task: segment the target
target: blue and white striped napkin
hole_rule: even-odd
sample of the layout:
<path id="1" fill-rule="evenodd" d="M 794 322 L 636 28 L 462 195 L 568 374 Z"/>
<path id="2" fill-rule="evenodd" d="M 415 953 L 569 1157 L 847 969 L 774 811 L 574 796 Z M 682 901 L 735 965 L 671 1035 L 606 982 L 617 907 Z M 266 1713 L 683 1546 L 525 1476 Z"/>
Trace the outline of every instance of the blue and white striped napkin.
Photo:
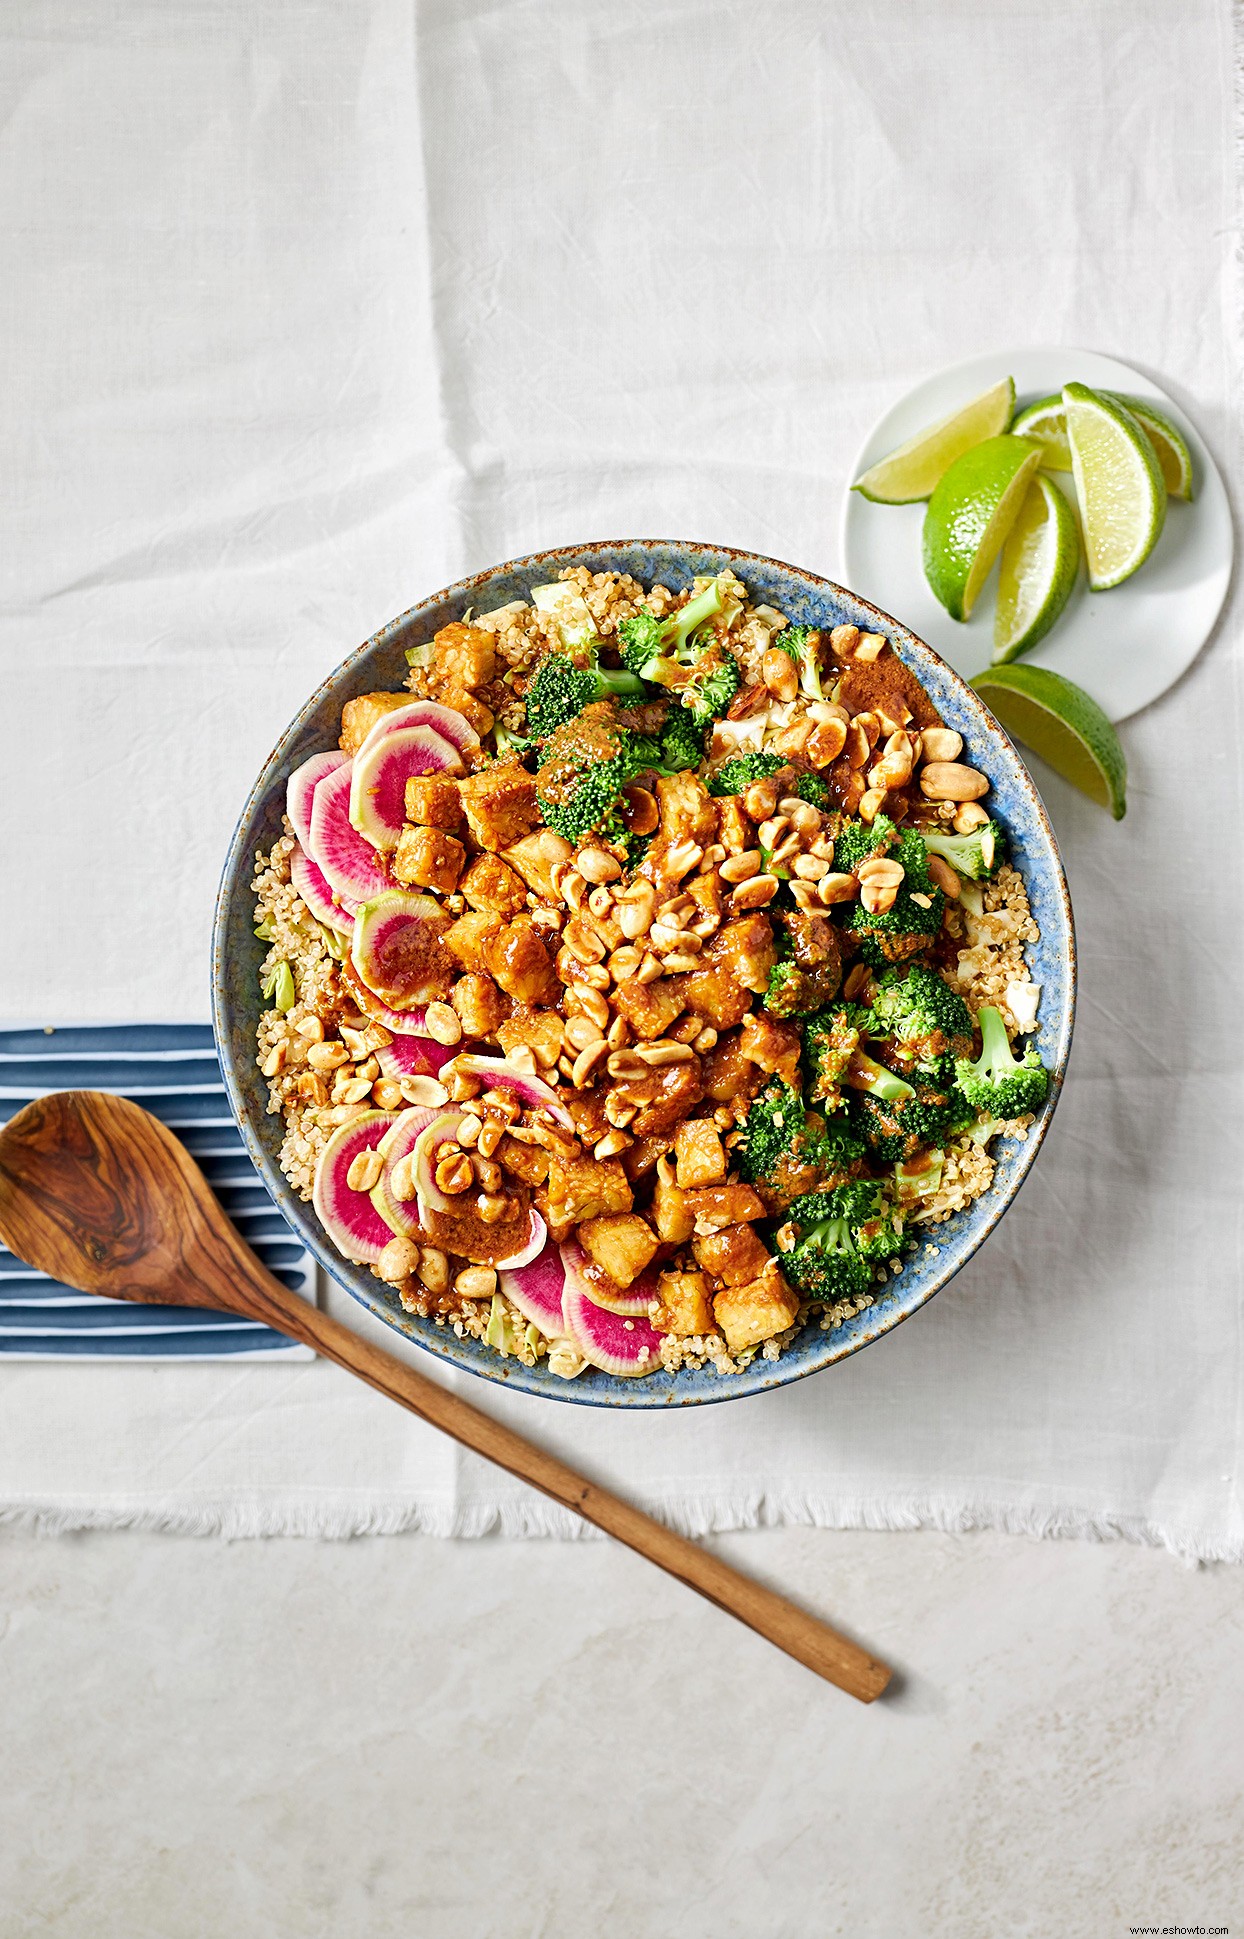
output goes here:
<path id="1" fill-rule="evenodd" d="M 5 1122 L 35 1097 L 57 1089 L 93 1089 L 125 1095 L 149 1110 L 176 1134 L 204 1172 L 223 1208 L 267 1267 L 283 1283 L 314 1302 L 316 1265 L 275 1207 L 249 1159 L 228 1106 L 210 1025 L 141 1024 L 0 1029 L 0 1122 Z M 310 1350 L 263 1325 L 228 1314 L 166 1306 L 118 1302 L 87 1295 L 32 1270 L 0 1244 L 0 1359 L 178 1360 L 259 1359 L 284 1362 L 314 1358 Z"/>

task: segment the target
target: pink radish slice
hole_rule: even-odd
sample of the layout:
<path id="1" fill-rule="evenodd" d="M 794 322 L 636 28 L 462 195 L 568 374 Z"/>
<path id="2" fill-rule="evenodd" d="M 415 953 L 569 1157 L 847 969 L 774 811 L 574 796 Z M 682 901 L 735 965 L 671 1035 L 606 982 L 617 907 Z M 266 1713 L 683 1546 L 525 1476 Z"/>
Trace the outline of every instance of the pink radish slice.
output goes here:
<path id="1" fill-rule="evenodd" d="M 597 1305 L 568 1276 L 563 1291 L 563 1316 L 567 1332 L 589 1362 L 604 1372 L 623 1377 L 639 1377 L 659 1370 L 661 1337 L 645 1317 L 627 1317 L 610 1312 Z"/>
<path id="2" fill-rule="evenodd" d="M 547 1227 L 541 1215 L 533 1208 L 529 1208 L 531 1231 L 527 1243 L 517 1252 L 506 1259 L 497 1262 L 498 1269 L 504 1268 L 514 1270 L 525 1267 L 535 1260 L 544 1247 L 547 1239 Z"/>
<path id="3" fill-rule="evenodd" d="M 287 783 L 286 814 L 303 850 L 310 849 L 310 822 L 313 793 L 319 781 L 346 763 L 348 756 L 337 750 L 329 750 L 312 756 L 291 774 Z"/>
<path id="4" fill-rule="evenodd" d="M 352 1189 L 347 1182 L 350 1166 L 360 1153 L 378 1146 L 383 1135 L 394 1122 L 394 1115 L 386 1112 L 370 1112 L 340 1127 L 331 1137 L 318 1162 L 313 1191 L 313 1207 L 330 1239 L 347 1260 L 361 1264 L 375 1264 L 395 1234 L 375 1209 L 368 1193 Z"/>
<path id="5" fill-rule="evenodd" d="M 365 754 L 373 743 L 396 731 L 415 725 L 424 725 L 433 729 L 461 753 L 465 754 L 479 747 L 481 738 L 460 711 L 430 700 L 416 699 L 407 706 L 385 713 L 368 734 L 359 751 Z"/>
<path id="6" fill-rule="evenodd" d="M 595 1304 L 603 1309 L 625 1317 L 646 1316 L 653 1300 L 657 1298 L 657 1270 L 650 1266 L 627 1288 L 618 1287 L 614 1282 L 591 1274 L 589 1258 L 575 1240 L 568 1240 L 563 1244 L 562 1251 L 567 1283 L 572 1284 Z"/>
<path id="7" fill-rule="evenodd" d="M 316 785 L 311 805 L 309 854 L 337 894 L 360 904 L 392 887 L 392 879 L 382 858 L 351 824 L 349 816 L 352 764 L 347 761 L 323 777 Z"/>
<path id="8" fill-rule="evenodd" d="M 547 1110 L 557 1123 L 572 1129 L 572 1120 L 566 1108 L 559 1102 L 556 1092 L 543 1080 L 510 1064 L 505 1060 L 472 1053 L 457 1056 L 455 1068 L 463 1074 L 476 1077 L 482 1081 L 485 1087 L 509 1090 L 527 1106 Z"/>
<path id="9" fill-rule="evenodd" d="M 410 1076 L 425 1075 L 436 1077 L 443 1065 L 453 1057 L 453 1050 L 430 1038 L 402 1035 L 375 1053 L 383 1076 L 396 1080 Z"/>
<path id="10" fill-rule="evenodd" d="M 359 979 L 386 1004 L 400 1011 L 411 1011 L 434 999 L 444 988 L 441 978 L 440 934 L 445 925 L 440 904 L 431 896 L 391 889 L 365 902 L 357 914 L 351 942 L 351 963 Z"/>
<path id="11" fill-rule="evenodd" d="M 384 1172 L 371 1193 L 372 1206 L 394 1233 L 417 1241 L 423 1238 L 415 1201 L 398 1200 L 391 1189 L 392 1172 L 399 1160 L 413 1151 L 418 1135 L 439 1112 L 434 1108 L 415 1107 L 400 1113 L 386 1132 L 378 1147 L 385 1160 Z"/>
<path id="12" fill-rule="evenodd" d="M 390 1031 L 404 1038 L 417 1038 L 421 1040 L 425 1025 L 425 1010 L 421 1005 L 406 1011 L 394 1010 L 364 984 L 350 962 L 341 965 L 342 979 L 360 1010 Z"/>
<path id="13" fill-rule="evenodd" d="M 377 849 L 390 850 L 395 847 L 405 825 L 405 790 L 407 778 L 437 773 L 462 774 L 462 761 L 457 748 L 428 725 L 415 724 L 364 744 L 354 758 L 352 770 L 349 812 L 351 825 Z"/>
<path id="14" fill-rule="evenodd" d="M 443 1113 L 434 1113 L 432 1119 L 420 1132 L 415 1142 L 413 1171 L 420 1214 L 428 1207 L 443 1213 L 453 1209 L 454 1200 L 437 1186 L 434 1177 L 437 1153 L 441 1145 L 455 1138 L 465 1113 L 456 1110 Z"/>
<path id="15" fill-rule="evenodd" d="M 315 918 L 322 923 L 347 935 L 354 927 L 354 905 L 348 906 L 334 896 L 332 889 L 322 872 L 299 847 L 292 853 L 290 865 L 292 886 Z"/>
<path id="16" fill-rule="evenodd" d="M 564 1337 L 566 1332 L 562 1310 L 565 1274 L 560 1248 L 548 1240 L 536 1258 L 520 1268 L 508 1267 L 499 1270 L 500 1290 L 547 1339 Z"/>

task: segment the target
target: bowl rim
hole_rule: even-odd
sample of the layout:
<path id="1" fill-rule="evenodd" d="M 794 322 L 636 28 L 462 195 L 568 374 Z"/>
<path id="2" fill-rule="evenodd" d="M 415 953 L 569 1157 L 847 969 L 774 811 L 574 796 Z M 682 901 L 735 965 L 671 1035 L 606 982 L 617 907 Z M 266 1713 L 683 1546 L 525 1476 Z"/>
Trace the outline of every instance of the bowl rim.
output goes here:
<path id="1" fill-rule="evenodd" d="M 718 1404 L 789 1386 L 842 1361 L 893 1332 L 943 1290 L 993 1233 L 1030 1174 L 1060 1098 L 1072 1044 L 1077 1000 L 1077 953 L 1073 912 L 1064 867 L 1048 812 L 1021 754 L 981 697 L 927 642 L 865 598 L 821 573 L 748 549 L 693 540 L 624 538 L 566 544 L 517 556 L 457 580 L 420 600 L 362 641 L 317 685 L 273 746 L 246 798 L 228 846 L 214 908 L 211 973 L 213 1025 L 228 1100 L 249 1156 L 284 1219 L 330 1277 L 377 1318 L 438 1359 L 507 1390 L 572 1404 L 642 1410 Z M 877 1320 L 834 1346 L 835 1329 L 824 1333 L 822 1351 L 797 1360 L 793 1354 L 768 1362 L 758 1355 L 743 1373 L 717 1376 L 712 1388 L 678 1392 L 679 1375 L 670 1376 L 668 1392 L 651 1389 L 647 1379 L 616 1377 L 590 1367 L 578 1379 L 556 1382 L 445 1327 L 405 1314 L 368 1269 L 342 1260 L 257 1133 L 233 1054 L 225 931 L 238 894 L 250 899 L 255 842 L 251 831 L 275 787 L 286 784 L 290 753 L 331 692 L 364 657 L 388 646 L 423 615 L 445 606 L 471 607 L 478 588 L 501 577 L 539 571 L 547 578 L 596 554 L 619 555 L 638 550 L 713 556 L 733 566 L 745 580 L 747 566 L 759 566 L 790 575 L 827 600 L 866 616 L 869 630 L 881 631 L 923 685 L 921 661 L 926 657 L 998 741 L 1049 847 L 1065 930 L 1065 999 L 1057 1022 L 1058 1052 L 1050 1070 L 1049 1093 L 1015 1161 L 1012 1177 L 995 1204 L 993 1185 L 972 1205 L 986 1208 L 962 1241 L 954 1261 Z"/>

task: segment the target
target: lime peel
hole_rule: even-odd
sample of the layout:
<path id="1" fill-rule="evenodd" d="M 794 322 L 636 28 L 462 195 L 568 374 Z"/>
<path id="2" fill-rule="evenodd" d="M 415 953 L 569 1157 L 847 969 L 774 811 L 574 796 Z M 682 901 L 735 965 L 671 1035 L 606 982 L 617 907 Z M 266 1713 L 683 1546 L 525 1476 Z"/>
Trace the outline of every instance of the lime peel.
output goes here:
<path id="1" fill-rule="evenodd" d="M 994 664 L 1007 663 L 1032 649 L 1054 626 L 1071 596 L 1079 569 L 1080 545 L 1075 513 L 1060 489 L 1039 473 L 1030 479 L 1020 511 L 1002 547 L 994 636 Z"/>
<path id="2" fill-rule="evenodd" d="M 1063 391 L 1069 447 L 1082 520 L 1090 590 L 1105 591 L 1129 578 L 1150 554 L 1164 525 L 1166 510 L 1166 488 L 1152 442 L 1128 409 L 1114 398 L 1072 382 Z"/>
<path id="3" fill-rule="evenodd" d="M 976 676 L 971 683 L 1011 734 L 1047 762 L 1062 778 L 1122 820 L 1126 810 L 1127 761 L 1115 729 L 1098 703 L 1083 689 L 1048 668 L 1025 664 L 993 667 Z"/>
<path id="4" fill-rule="evenodd" d="M 924 429 L 863 473 L 851 488 L 873 502 L 895 504 L 927 500 L 941 478 L 955 460 L 980 442 L 1004 432 L 1014 411 L 1015 391 L 1013 378 L 1007 377 L 945 418 Z"/>

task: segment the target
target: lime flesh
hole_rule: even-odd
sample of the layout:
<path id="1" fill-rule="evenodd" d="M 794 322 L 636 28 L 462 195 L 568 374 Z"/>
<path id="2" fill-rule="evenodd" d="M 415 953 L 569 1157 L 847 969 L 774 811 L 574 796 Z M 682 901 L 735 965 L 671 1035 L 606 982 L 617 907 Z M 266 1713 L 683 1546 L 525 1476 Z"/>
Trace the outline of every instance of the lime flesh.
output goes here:
<path id="1" fill-rule="evenodd" d="M 1010 662 L 1030 650 L 1050 631 L 1065 607 L 1075 584 L 1081 554 L 1075 514 L 1060 489 L 1039 473 L 1031 479 L 1019 513 L 1004 544 L 1001 555 L 994 635 L 994 664 Z"/>
<path id="2" fill-rule="evenodd" d="M 1010 427 L 1012 435 L 1022 436 L 1038 443 L 1042 448 L 1042 469 L 1049 471 L 1071 471 L 1072 463 L 1067 438 L 1064 411 L 1061 392 L 1037 401 L 1017 413 Z"/>
<path id="3" fill-rule="evenodd" d="M 893 504 L 909 503 L 927 499 L 951 464 L 973 446 L 1006 430 L 1014 407 L 1015 391 L 1013 379 L 1008 377 L 942 420 L 917 434 L 864 473 L 851 487 L 873 502 Z"/>
<path id="4" fill-rule="evenodd" d="M 1126 759 L 1114 727 L 1097 702 L 1081 688 L 1047 668 L 1031 665 L 1011 665 L 989 668 L 971 682 L 1005 728 L 1072 785 L 1121 820 L 1126 810 Z"/>
<path id="5" fill-rule="evenodd" d="M 1137 420 L 1153 445 L 1169 497 L 1190 502 L 1194 496 L 1192 456 L 1182 433 L 1169 417 L 1147 398 L 1104 390 L 1100 394 L 1119 403 Z M 1060 393 L 1037 401 L 1018 412 L 1010 427 L 1011 433 L 1033 439 L 1043 446 L 1042 469 L 1048 471 L 1070 471 L 1072 467 L 1062 397 Z"/>
<path id="6" fill-rule="evenodd" d="M 1081 510 L 1090 588 L 1095 591 L 1109 590 L 1131 576 L 1148 557 L 1162 529 L 1166 511 L 1166 488 L 1152 444 L 1136 419 L 1116 399 L 1077 383 L 1064 386 L 1063 399 L 1076 488 Z"/>
<path id="7" fill-rule="evenodd" d="M 968 620 L 991 567 L 1023 503 L 1029 480 L 1040 462 L 1040 447 L 1016 436 L 998 435 L 975 446 L 957 459 L 935 487 L 925 517 L 923 535 L 924 568 L 930 587 L 952 618 Z"/>

